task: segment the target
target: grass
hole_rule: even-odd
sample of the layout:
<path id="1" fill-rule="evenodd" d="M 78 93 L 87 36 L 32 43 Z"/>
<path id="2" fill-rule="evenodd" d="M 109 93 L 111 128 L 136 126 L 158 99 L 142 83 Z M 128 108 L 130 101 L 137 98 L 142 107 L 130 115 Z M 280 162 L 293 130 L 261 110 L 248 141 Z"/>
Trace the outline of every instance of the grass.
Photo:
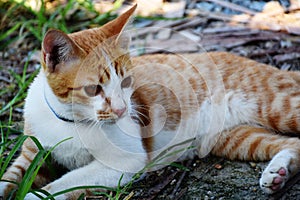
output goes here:
<path id="1" fill-rule="evenodd" d="M 103 24 L 115 17 L 111 12 L 109 12 L 102 14 L 96 11 L 93 5 L 92 1 L 76 0 L 67 1 L 67 3 L 63 6 L 51 7 L 47 11 L 45 0 L 40 0 L 40 9 L 36 10 L 27 6 L 26 1 L 16 2 L 18 1 L 10 0 L 6 2 L 0 1 L 0 12 L 2 19 L 0 29 L 0 49 L 3 49 L 13 42 L 23 37 L 30 37 L 36 39 L 40 43 L 46 31 L 52 28 L 61 30 L 68 33 Z M 117 9 L 120 5 L 120 0 L 115 3 L 113 10 Z M 78 8 L 75 11 L 74 8 Z"/>

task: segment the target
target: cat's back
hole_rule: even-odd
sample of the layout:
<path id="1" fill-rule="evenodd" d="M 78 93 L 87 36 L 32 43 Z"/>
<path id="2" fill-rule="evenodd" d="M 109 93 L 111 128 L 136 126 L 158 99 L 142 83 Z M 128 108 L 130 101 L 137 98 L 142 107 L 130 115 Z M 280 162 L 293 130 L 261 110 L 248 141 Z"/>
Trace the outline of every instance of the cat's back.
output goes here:
<path id="1" fill-rule="evenodd" d="M 171 67 L 178 70 L 186 70 L 188 66 L 193 65 L 200 70 L 211 69 L 213 68 L 212 65 L 216 65 L 219 70 L 231 70 L 236 71 L 239 69 L 243 69 L 247 68 L 252 69 L 258 69 L 262 67 L 265 67 L 267 71 L 271 70 L 272 71 L 277 69 L 268 65 L 260 63 L 250 59 L 230 53 L 226 52 L 209 52 L 207 53 L 198 53 L 176 54 L 157 54 L 145 55 L 132 58 L 134 66 L 138 66 L 150 64 L 161 64 L 162 66 L 166 66 Z"/>
<path id="2" fill-rule="evenodd" d="M 210 52 L 206 53 L 176 54 L 160 54 L 146 55 L 133 58 L 133 65 L 142 67 L 145 66 L 159 66 L 147 76 L 153 76 L 154 74 L 160 78 L 162 73 L 156 70 L 160 68 L 170 68 L 174 72 L 178 73 L 191 83 L 195 90 L 195 83 L 199 86 L 204 83 L 213 86 L 215 81 L 221 81 L 224 85 L 225 89 L 237 89 L 243 87 L 243 84 L 246 87 L 250 86 L 251 87 L 258 82 L 266 82 L 263 84 L 273 87 L 273 80 L 278 80 L 287 81 L 291 78 L 300 83 L 299 73 L 293 72 L 282 71 L 274 67 L 243 57 L 226 52 Z M 168 75 L 172 76 L 176 73 L 168 74 Z"/>

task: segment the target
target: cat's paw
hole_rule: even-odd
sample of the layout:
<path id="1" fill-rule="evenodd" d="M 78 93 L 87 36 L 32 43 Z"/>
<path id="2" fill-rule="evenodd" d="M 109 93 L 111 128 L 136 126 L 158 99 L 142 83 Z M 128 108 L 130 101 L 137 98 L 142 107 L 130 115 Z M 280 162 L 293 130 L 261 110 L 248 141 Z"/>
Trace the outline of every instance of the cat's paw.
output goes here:
<path id="1" fill-rule="evenodd" d="M 16 185 L 8 182 L 0 182 L 0 197 L 5 198 L 3 197 L 7 197 L 12 190 L 16 188 Z"/>
<path id="2" fill-rule="evenodd" d="M 6 189 L 8 187 L 5 185 L 8 185 L 4 182 L 0 182 L 0 197 L 3 197 Z"/>
<path id="3" fill-rule="evenodd" d="M 267 167 L 264 171 L 261 177 L 260 182 L 260 186 L 263 191 L 269 194 L 275 193 L 276 192 L 283 188 L 287 180 L 288 180 L 289 176 L 287 168 L 283 167 L 271 168 L 273 167 Z"/>
<path id="4" fill-rule="evenodd" d="M 24 200 L 39 200 L 42 198 L 40 198 L 34 194 L 33 193 L 29 193 L 25 196 Z M 44 196 L 43 194 L 42 196 Z"/>
<path id="5" fill-rule="evenodd" d="M 291 167 L 291 162 L 297 155 L 293 150 L 289 149 L 284 149 L 275 155 L 267 167 L 263 172 L 260 181 L 260 186 L 265 193 L 271 194 L 276 192 L 283 188 L 286 182 L 287 182 L 290 177 L 290 172 L 296 171 L 295 170 L 291 170 L 295 167 Z"/>
<path id="6" fill-rule="evenodd" d="M 24 200 L 40 200 L 41 198 L 36 195 L 32 193 L 28 193 L 25 197 Z M 68 198 L 63 194 L 61 195 L 53 197 L 56 199 L 54 200 L 65 200 Z M 40 192 L 36 192 L 37 194 L 44 198 L 48 197 L 44 195 L 46 194 Z"/>
<path id="7" fill-rule="evenodd" d="M 4 194 L 6 189 L 5 190 L 6 187 L 4 183 L 2 182 L 0 182 L 0 200 L 2 198 L 3 199 L 4 198 Z"/>

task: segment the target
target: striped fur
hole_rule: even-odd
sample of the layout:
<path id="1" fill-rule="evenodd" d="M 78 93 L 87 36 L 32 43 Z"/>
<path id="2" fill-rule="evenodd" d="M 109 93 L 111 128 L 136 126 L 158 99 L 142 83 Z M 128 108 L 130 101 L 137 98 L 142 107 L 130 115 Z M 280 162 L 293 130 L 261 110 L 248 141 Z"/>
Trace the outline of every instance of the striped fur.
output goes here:
<path id="1" fill-rule="evenodd" d="M 130 58 L 128 51 L 124 48 L 122 31 L 135 9 L 135 6 L 118 18 L 100 28 L 87 30 L 68 35 L 56 30 L 51 30 L 46 34 L 42 47 L 42 64 L 43 68 L 30 88 L 25 107 L 25 134 L 36 136 L 47 150 L 64 139 L 72 136 L 72 139 L 61 144 L 53 152 L 52 158 L 70 171 L 63 176 L 53 181 L 47 176 L 46 169 L 42 169 L 36 178 L 34 185 L 53 193 L 72 187 L 83 185 L 103 185 L 111 187 L 117 186 L 120 176 L 126 172 L 122 180 L 123 184 L 130 180 L 133 172 L 137 172 L 165 150 L 175 151 L 190 146 L 196 146 L 198 156 L 202 157 L 210 153 L 232 159 L 260 161 L 272 160 L 262 174 L 260 185 L 265 192 L 272 193 L 281 189 L 289 178 L 300 170 L 300 140 L 296 137 L 290 137 L 286 133 L 300 133 L 300 72 L 286 72 L 245 58 L 222 52 L 214 52 L 203 54 L 163 55 L 148 55 Z M 28 140 L 24 143 L 21 154 L 5 174 L 3 179 L 19 182 L 38 150 L 32 141 Z M 57 199 L 76 199 L 81 193 L 90 194 L 91 191 L 74 191 L 57 197 Z M 0 194 L 5 196 L 16 186 L 10 183 L 0 182 Z M 193 151 L 180 152 L 164 159 L 166 162 L 192 155 Z M 28 194 L 25 199 L 35 199 L 34 194 Z"/>

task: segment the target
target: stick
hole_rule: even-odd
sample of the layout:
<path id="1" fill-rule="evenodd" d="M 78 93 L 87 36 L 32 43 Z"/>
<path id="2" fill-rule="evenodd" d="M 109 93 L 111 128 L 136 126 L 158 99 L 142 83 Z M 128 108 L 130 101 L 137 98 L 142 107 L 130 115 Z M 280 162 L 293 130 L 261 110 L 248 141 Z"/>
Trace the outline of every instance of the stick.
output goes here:
<path id="1" fill-rule="evenodd" d="M 224 7 L 230 8 L 230 9 L 242 12 L 247 14 L 254 15 L 256 14 L 256 12 L 247 8 L 246 8 L 242 6 L 236 5 L 236 4 L 225 1 L 219 0 L 205 0 L 207 1 L 215 3 L 220 5 Z"/>

